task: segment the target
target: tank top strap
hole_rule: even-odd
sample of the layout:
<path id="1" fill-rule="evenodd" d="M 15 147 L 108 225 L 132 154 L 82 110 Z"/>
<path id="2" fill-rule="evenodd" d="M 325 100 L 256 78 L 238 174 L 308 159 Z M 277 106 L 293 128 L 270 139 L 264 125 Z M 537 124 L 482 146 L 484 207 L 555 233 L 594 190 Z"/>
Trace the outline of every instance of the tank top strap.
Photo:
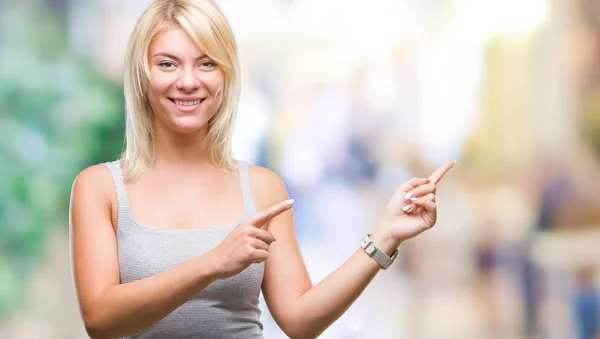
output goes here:
<path id="1" fill-rule="evenodd" d="M 238 163 L 238 168 L 243 198 L 244 214 L 247 218 L 255 215 L 257 211 L 255 205 L 252 195 L 249 174 L 249 167 L 247 162 L 239 160 Z"/>
<path id="2" fill-rule="evenodd" d="M 102 163 L 107 167 L 111 174 L 116 192 L 117 198 L 117 207 L 119 225 L 121 220 L 131 218 L 129 205 L 123 179 L 122 171 L 120 166 L 120 162 L 116 160 L 117 161 Z"/>

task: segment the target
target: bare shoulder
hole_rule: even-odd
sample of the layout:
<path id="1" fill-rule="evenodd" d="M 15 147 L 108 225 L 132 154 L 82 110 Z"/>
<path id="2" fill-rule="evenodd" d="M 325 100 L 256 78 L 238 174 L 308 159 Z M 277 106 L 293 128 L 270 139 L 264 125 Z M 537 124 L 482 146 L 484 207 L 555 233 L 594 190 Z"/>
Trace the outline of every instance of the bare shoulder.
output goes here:
<path id="1" fill-rule="evenodd" d="M 250 178 L 253 181 L 252 184 L 255 182 L 259 184 L 270 185 L 282 185 L 283 181 L 279 175 L 272 170 L 262 166 L 254 165 L 249 165 Z"/>
<path id="2" fill-rule="evenodd" d="M 254 165 L 249 165 L 250 181 L 253 194 L 257 203 L 258 208 L 270 206 L 278 202 L 288 199 L 288 194 L 284 182 L 280 176 L 272 170 L 265 167 Z"/>
<path id="3" fill-rule="evenodd" d="M 73 194 L 77 193 L 94 192 L 99 196 L 110 197 L 110 193 L 112 190 L 112 179 L 109 170 L 103 164 L 97 164 L 92 166 L 91 166 L 84 169 L 77 175 L 73 183 Z"/>
<path id="4" fill-rule="evenodd" d="M 71 204 L 83 203 L 88 206 L 91 203 L 105 206 L 110 209 L 112 205 L 113 196 L 115 195 L 113 187 L 114 185 L 109 170 L 102 164 L 97 164 L 84 169 L 78 174 L 74 180 L 71 193 Z"/>

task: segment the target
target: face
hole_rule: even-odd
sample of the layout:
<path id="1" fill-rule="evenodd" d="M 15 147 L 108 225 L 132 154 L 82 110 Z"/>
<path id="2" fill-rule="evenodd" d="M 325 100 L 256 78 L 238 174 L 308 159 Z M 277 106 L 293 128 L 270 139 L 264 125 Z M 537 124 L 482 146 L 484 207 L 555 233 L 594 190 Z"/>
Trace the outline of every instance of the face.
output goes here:
<path id="1" fill-rule="evenodd" d="M 163 127 L 174 131 L 187 133 L 202 131 L 206 132 L 207 122 L 216 114 L 222 95 L 222 90 L 224 83 L 224 76 L 222 71 L 216 63 L 199 50 L 185 32 L 179 29 L 173 29 L 155 36 L 149 47 L 150 84 L 148 90 L 149 101 L 154 112 L 155 122 L 158 128 Z"/>

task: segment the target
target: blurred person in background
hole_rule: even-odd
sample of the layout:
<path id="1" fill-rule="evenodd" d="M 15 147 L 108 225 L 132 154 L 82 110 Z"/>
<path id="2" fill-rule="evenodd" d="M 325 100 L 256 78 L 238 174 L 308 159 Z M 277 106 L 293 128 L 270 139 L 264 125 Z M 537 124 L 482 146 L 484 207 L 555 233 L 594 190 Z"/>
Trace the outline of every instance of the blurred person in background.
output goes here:
<path id="1" fill-rule="evenodd" d="M 87 331 L 94 338 L 130 337 L 137 338 L 190 337 L 214 338 L 229 337 L 262 338 L 258 296 L 262 288 L 268 309 L 282 330 L 292 338 L 310 338 L 318 336 L 347 310 L 378 272 L 392 263 L 402 242 L 432 227 L 437 221 L 436 188 L 443 175 L 456 164 L 452 161 L 445 163 L 428 178 L 413 178 L 396 189 L 380 221 L 371 233 L 365 237 L 356 251 L 344 264 L 316 285 L 311 283 L 297 244 L 291 207 L 294 201 L 289 198 L 283 182 L 273 171 L 232 158 L 231 139 L 236 115 L 240 86 L 237 46 L 229 24 L 218 6 L 211 0 L 161 0 L 153 2 L 139 19 L 131 35 L 126 55 L 125 78 L 126 119 L 126 145 L 121 159 L 89 167 L 79 174 L 73 184 L 70 209 L 71 262 L 77 298 Z"/>
<path id="2" fill-rule="evenodd" d="M 531 247 L 537 235 L 543 232 L 552 231 L 557 225 L 557 215 L 561 206 L 568 202 L 567 196 L 571 193 L 566 171 L 555 161 L 548 157 L 540 161 L 537 176 L 539 183 L 538 193 L 539 204 L 535 221 L 533 227 L 527 236 L 524 241 L 525 250 L 522 259 L 523 270 L 521 275 L 523 285 L 526 322 L 527 326 L 526 330 L 529 337 L 534 337 L 539 334 L 542 329 L 540 325 L 540 318 L 541 308 L 544 298 L 548 295 L 547 286 L 548 272 L 534 262 L 527 254 Z"/>
<path id="3" fill-rule="evenodd" d="M 600 296 L 594 284 L 594 277 L 597 273 L 594 267 L 585 267 L 578 270 L 576 275 L 577 289 L 573 298 L 573 305 L 577 334 L 579 339 L 597 339 L 600 335 Z"/>

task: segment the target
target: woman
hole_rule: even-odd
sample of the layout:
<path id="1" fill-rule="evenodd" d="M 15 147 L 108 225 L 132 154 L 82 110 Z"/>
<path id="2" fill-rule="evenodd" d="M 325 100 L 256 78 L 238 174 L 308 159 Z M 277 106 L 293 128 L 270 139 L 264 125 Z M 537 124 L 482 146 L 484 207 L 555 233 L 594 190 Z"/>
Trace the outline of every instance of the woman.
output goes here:
<path id="1" fill-rule="evenodd" d="M 281 179 L 270 170 L 232 159 L 231 138 L 240 89 L 237 48 L 230 26 L 213 0 L 160 0 L 153 3 L 139 19 L 129 40 L 125 64 L 126 146 L 120 161 L 96 165 L 83 170 L 74 181 L 70 209 L 71 250 L 75 289 L 86 328 L 91 338 L 262 338 L 258 297 L 261 288 L 269 310 L 279 326 L 290 338 L 315 338 L 339 318 L 359 295 L 379 270 L 390 265 L 401 242 L 433 226 L 436 220 L 435 188 L 438 181 L 455 163 L 448 162 L 426 179 L 413 178 L 396 190 L 380 222 L 362 244 L 347 262 L 314 287 L 310 281 L 295 238 L 291 201 Z"/>

